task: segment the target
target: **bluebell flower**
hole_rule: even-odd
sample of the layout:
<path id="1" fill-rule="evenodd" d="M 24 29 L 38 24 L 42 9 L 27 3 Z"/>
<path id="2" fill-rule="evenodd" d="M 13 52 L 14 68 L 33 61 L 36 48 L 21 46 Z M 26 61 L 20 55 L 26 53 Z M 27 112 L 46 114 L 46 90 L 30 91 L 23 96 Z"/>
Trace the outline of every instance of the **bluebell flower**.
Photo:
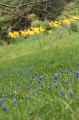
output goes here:
<path id="1" fill-rule="evenodd" d="M 65 80 L 62 80 L 62 83 L 65 83 Z"/>
<path id="2" fill-rule="evenodd" d="M 36 71 L 35 76 L 39 76 L 39 73 L 37 72 Z"/>
<path id="3" fill-rule="evenodd" d="M 54 84 L 55 83 L 58 81 L 54 80 Z"/>
<path id="4" fill-rule="evenodd" d="M 2 106 L 2 110 L 5 111 L 7 110 L 7 107 L 4 103 Z"/>
<path id="5" fill-rule="evenodd" d="M 2 98 L 0 98 L 0 103 L 4 101 L 4 99 Z"/>
<path id="6" fill-rule="evenodd" d="M 57 81 L 58 77 L 58 74 L 57 71 L 54 75 L 54 79 L 56 79 Z"/>
<path id="7" fill-rule="evenodd" d="M 15 97 L 13 102 L 15 105 L 17 101 Z"/>
<path id="8" fill-rule="evenodd" d="M 79 72 L 77 71 L 76 71 L 75 75 L 78 79 L 79 75 Z"/>
<path id="9" fill-rule="evenodd" d="M 34 74 L 32 77 L 33 80 L 34 76 Z"/>
<path id="10" fill-rule="evenodd" d="M 72 91 L 70 91 L 69 94 L 70 97 L 73 97 L 74 96 L 74 92 Z"/>
<path id="11" fill-rule="evenodd" d="M 56 83 L 54 83 L 55 87 L 58 88 L 58 84 Z"/>
<path id="12" fill-rule="evenodd" d="M 63 95 L 61 96 L 65 95 L 64 89 L 61 89 L 60 91 L 60 95 Z"/>
<path id="13" fill-rule="evenodd" d="M 44 76 L 39 76 L 41 77 L 38 79 L 42 80 L 46 78 Z"/>

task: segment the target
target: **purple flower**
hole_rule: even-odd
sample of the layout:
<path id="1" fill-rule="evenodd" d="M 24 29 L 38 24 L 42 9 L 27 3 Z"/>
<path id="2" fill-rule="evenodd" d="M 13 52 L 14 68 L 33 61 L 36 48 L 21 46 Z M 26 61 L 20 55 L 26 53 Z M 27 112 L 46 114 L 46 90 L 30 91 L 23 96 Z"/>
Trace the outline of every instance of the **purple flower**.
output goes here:
<path id="1" fill-rule="evenodd" d="M 75 75 L 78 79 L 79 73 L 78 71 L 76 71 Z"/>
<path id="2" fill-rule="evenodd" d="M 34 76 L 34 74 L 32 77 L 33 80 Z"/>
<path id="3" fill-rule="evenodd" d="M 15 97 L 13 102 L 15 105 L 17 101 Z"/>
<path id="4" fill-rule="evenodd" d="M 5 111 L 7 110 L 7 107 L 4 103 L 2 106 L 2 110 Z"/>
<path id="5" fill-rule="evenodd" d="M 57 80 L 58 79 L 58 75 L 57 71 L 54 75 L 54 79 Z"/>
<path id="6" fill-rule="evenodd" d="M 54 80 L 54 85 L 56 82 L 56 80 Z"/>
<path id="7" fill-rule="evenodd" d="M 56 83 L 54 83 L 55 87 L 58 88 L 58 84 Z"/>
<path id="8" fill-rule="evenodd" d="M 63 95 L 61 96 L 65 95 L 64 89 L 61 89 L 60 91 L 60 95 Z"/>
<path id="9" fill-rule="evenodd" d="M 38 79 L 43 80 L 46 78 L 44 76 L 39 76 L 41 77 Z"/>
<path id="10" fill-rule="evenodd" d="M 39 73 L 37 71 L 35 75 L 38 76 L 39 76 Z"/>
<path id="11" fill-rule="evenodd" d="M 0 103 L 4 101 L 4 99 L 2 98 L 0 98 Z"/>
<path id="12" fill-rule="evenodd" d="M 72 91 L 70 91 L 69 94 L 69 96 L 73 97 L 74 96 L 74 92 Z"/>
<path id="13" fill-rule="evenodd" d="M 63 81 L 62 79 L 62 83 L 65 83 L 64 79 Z"/>

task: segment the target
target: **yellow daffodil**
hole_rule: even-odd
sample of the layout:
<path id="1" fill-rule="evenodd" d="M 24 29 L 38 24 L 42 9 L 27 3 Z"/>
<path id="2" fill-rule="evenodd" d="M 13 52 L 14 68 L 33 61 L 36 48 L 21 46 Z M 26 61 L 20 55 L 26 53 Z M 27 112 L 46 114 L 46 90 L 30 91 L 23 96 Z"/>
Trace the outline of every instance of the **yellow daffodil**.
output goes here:
<path id="1" fill-rule="evenodd" d="M 62 23 L 66 24 L 70 24 L 71 23 L 69 19 L 64 19 L 63 21 L 62 19 Z"/>
<path id="2" fill-rule="evenodd" d="M 40 26 L 39 30 L 40 32 L 44 32 L 46 30 Z"/>
<path id="3" fill-rule="evenodd" d="M 37 34 L 41 32 L 44 32 L 45 31 L 45 27 L 44 29 L 41 25 L 40 27 L 31 27 L 31 29 L 27 29 L 18 31 L 15 31 L 11 32 L 11 30 L 8 34 L 8 37 L 13 38 L 15 38 L 21 35 L 21 36 L 25 37 L 25 36 Z M 78 20 L 79 20 L 79 15 L 75 16 L 70 16 L 69 18 L 65 17 L 63 17 L 65 18 L 57 21 L 53 21 L 49 22 L 49 26 L 54 27 L 58 27 L 63 25 L 61 24 L 71 24 L 73 21 Z M 51 31 L 48 32 L 51 33 Z"/>
<path id="4" fill-rule="evenodd" d="M 39 32 L 39 27 L 35 27 L 31 28 L 34 32 L 35 33 L 39 33 L 40 31 Z"/>
<path id="5" fill-rule="evenodd" d="M 24 31 L 20 31 L 21 35 L 23 36 L 27 36 L 28 34 L 28 33 L 25 29 Z"/>
<path id="6" fill-rule="evenodd" d="M 9 32 L 8 35 L 8 37 L 15 38 L 17 36 L 13 33 L 15 32 Z"/>
<path id="7" fill-rule="evenodd" d="M 73 16 L 71 17 L 75 20 L 78 20 L 79 18 L 79 16 Z"/>

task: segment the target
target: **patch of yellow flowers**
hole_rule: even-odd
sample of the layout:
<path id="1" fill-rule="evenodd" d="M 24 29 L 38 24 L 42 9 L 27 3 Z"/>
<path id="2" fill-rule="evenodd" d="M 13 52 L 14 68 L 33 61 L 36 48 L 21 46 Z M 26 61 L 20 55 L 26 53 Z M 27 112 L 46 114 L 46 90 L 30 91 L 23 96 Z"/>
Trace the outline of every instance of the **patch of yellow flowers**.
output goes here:
<path id="1" fill-rule="evenodd" d="M 48 24 L 52 27 L 58 27 L 63 25 L 70 24 L 76 20 L 79 20 L 79 16 L 78 15 L 76 16 L 70 16 L 69 18 L 65 18 L 62 20 L 56 21 L 52 21 Z"/>
<path id="2" fill-rule="evenodd" d="M 31 27 L 31 29 L 27 29 L 18 31 L 12 31 L 11 33 L 11 30 L 8 34 L 8 37 L 13 38 L 15 38 L 21 36 L 25 37 L 28 36 L 40 33 L 45 31 L 45 27 L 44 29 L 41 25 L 40 27 Z M 51 27 L 55 27 L 56 28 L 63 25 L 69 24 L 76 20 L 79 20 L 79 15 L 75 16 L 70 16 L 69 18 L 65 18 L 62 20 L 57 21 L 53 21 L 49 22 L 49 26 Z"/>
<path id="3" fill-rule="evenodd" d="M 41 27 L 31 27 L 31 29 L 26 29 L 28 30 L 24 29 L 26 30 L 14 31 L 8 33 L 8 37 L 13 38 L 15 38 L 21 36 L 25 37 L 31 35 L 32 35 L 43 32 L 46 30 L 40 26 Z"/>

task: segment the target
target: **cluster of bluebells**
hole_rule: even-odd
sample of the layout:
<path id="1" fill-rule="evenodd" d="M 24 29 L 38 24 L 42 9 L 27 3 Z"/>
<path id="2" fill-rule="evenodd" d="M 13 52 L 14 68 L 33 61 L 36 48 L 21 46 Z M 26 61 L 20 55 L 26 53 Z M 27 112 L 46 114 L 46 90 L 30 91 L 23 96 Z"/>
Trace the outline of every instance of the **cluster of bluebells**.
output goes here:
<path id="1" fill-rule="evenodd" d="M 58 87 L 57 81 L 58 79 L 58 75 L 57 71 L 54 75 L 54 85 L 57 89 Z"/>
<path id="2" fill-rule="evenodd" d="M 2 110 L 5 111 L 7 110 L 7 106 L 8 105 L 4 104 L 4 98 L 0 98 L 0 103 L 2 107 Z M 13 104 L 16 105 L 17 101 L 16 97 L 15 99 L 14 97 Z"/>
<path id="3" fill-rule="evenodd" d="M 22 91 L 24 96 L 22 97 L 25 97 L 27 95 L 36 95 L 36 96 L 41 94 L 43 93 L 48 94 L 49 91 L 49 94 L 51 94 L 50 89 L 53 93 L 54 92 L 53 88 L 54 89 L 57 91 L 61 91 L 57 93 L 59 93 L 59 96 L 63 96 L 67 95 L 71 97 L 73 97 L 75 93 L 74 92 L 72 85 L 72 83 L 73 83 L 77 82 L 78 84 L 79 79 L 78 81 L 79 75 L 78 64 L 77 64 L 75 69 L 71 68 L 69 70 L 63 71 L 58 71 L 54 72 L 54 76 L 52 71 L 51 73 L 48 71 L 44 71 L 42 67 L 42 71 L 40 70 L 40 66 L 37 70 L 35 67 L 35 73 L 34 70 L 30 69 L 30 66 L 27 66 L 27 69 L 26 67 L 19 71 L 19 75 L 18 73 L 16 77 L 16 82 L 15 84 L 17 89 L 19 89 L 19 87 Z M 5 111 L 9 108 L 8 107 L 5 103 L 3 98 L 0 98 L 0 103 L 2 107 L 2 110 Z M 17 103 L 17 95 L 18 97 L 17 90 L 15 96 L 13 96 L 14 98 L 12 104 L 16 105 Z M 49 65 L 43 66 L 44 68 L 46 67 L 51 69 L 50 63 Z M 47 90 L 48 92 L 46 93 Z"/>

